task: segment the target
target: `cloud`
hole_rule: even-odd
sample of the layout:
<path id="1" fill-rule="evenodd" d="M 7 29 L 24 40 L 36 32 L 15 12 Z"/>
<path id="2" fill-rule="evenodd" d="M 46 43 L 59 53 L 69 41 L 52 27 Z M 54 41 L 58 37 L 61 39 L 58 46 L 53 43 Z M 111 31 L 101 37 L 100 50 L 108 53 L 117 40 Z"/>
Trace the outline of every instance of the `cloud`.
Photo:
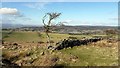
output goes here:
<path id="1" fill-rule="evenodd" d="M 68 19 L 69 20 L 65 20 L 62 22 L 67 22 L 68 23 L 73 21 L 74 20 L 70 20 Z"/>
<path id="2" fill-rule="evenodd" d="M 28 21 L 28 22 L 33 20 L 31 19 L 28 17 L 27 17 L 21 12 L 17 9 L 15 8 L 0 8 L 0 14 L 2 14 L 2 18 L 0 18 L 1 19 L 0 22 L 5 23 L 13 23 L 24 22 Z"/>
<path id="3" fill-rule="evenodd" d="M 16 18 L 25 17 L 24 14 L 21 13 L 18 9 L 14 8 L 0 8 L 0 15 L 1 13 L 3 17 L 9 17 L 14 18 L 12 17 Z"/>
<path id="4" fill-rule="evenodd" d="M 0 8 L 0 14 L 14 14 L 12 15 L 18 14 L 18 10 L 15 8 Z"/>
<path id="5" fill-rule="evenodd" d="M 90 26 L 100 26 L 109 25 L 113 26 L 111 25 L 116 25 L 117 23 L 108 22 L 96 21 L 83 20 L 72 19 L 68 19 L 63 21 L 64 22 L 68 22 L 64 24 L 67 25 L 74 25 L 79 26 L 77 25 L 82 25 L 85 26 L 83 25 Z"/>
<path id="6" fill-rule="evenodd" d="M 50 4 L 47 2 L 40 2 L 36 3 L 30 3 L 23 5 L 28 7 L 30 8 L 39 9 L 37 10 L 44 9 L 45 5 Z"/>

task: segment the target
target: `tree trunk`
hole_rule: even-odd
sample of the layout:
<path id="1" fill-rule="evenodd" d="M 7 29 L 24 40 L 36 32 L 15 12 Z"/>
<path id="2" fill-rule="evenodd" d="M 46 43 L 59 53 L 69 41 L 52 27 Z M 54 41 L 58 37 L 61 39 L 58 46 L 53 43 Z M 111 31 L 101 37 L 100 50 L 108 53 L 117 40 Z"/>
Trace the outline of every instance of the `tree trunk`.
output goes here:
<path id="1" fill-rule="evenodd" d="M 48 46 L 52 45 L 51 44 L 50 41 L 50 37 L 48 33 L 49 32 L 46 32 L 47 38 Z"/>

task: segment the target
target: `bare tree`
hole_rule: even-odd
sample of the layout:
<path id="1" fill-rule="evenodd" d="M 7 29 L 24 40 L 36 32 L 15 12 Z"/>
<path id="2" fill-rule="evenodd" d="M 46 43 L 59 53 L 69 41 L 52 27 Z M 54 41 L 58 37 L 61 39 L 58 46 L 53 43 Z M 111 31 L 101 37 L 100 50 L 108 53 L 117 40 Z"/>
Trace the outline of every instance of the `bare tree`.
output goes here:
<path id="1" fill-rule="evenodd" d="M 45 32 L 47 36 L 47 42 L 49 43 L 48 46 L 52 45 L 51 44 L 50 41 L 50 37 L 48 33 L 52 31 L 50 31 L 51 29 L 52 24 L 51 26 L 52 20 L 53 20 L 57 18 L 62 14 L 60 13 L 46 13 L 42 20 L 42 21 L 44 25 Z M 45 23 L 46 18 L 48 21 Z M 47 18 L 48 15 L 48 20 Z"/>

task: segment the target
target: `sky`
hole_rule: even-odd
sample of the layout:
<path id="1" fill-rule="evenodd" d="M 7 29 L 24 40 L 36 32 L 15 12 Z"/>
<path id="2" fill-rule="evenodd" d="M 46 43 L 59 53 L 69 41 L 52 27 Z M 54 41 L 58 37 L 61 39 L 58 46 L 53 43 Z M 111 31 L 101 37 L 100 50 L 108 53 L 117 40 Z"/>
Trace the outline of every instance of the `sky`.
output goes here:
<path id="1" fill-rule="evenodd" d="M 2 15 L 2 19 L 0 16 L 0 18 L 2 21 L 2 23 L 10 23 L 15 24 L 32 25 L 43 25 L 42 20 L 43 16 L 47 13 L 50 12 L 54 12 L 61 13 L 61 14 L 58 19 L 53 20 L 53 24 L 55 24 L 59 22 L 68 22 L 64 24 L 66 25 L 70 25 L 74 26 L 77 25 L 81 25 L 102 26 L 117 26 L 118 24 L 118 3 L 116 2 L 3 2 L 1 7 L 0 10 L 0 15 Z"/>
<path id="2" fill-rule="evenodd" d="M 119 0 L 0 0 L 3 2 L 119 2 Z"/>

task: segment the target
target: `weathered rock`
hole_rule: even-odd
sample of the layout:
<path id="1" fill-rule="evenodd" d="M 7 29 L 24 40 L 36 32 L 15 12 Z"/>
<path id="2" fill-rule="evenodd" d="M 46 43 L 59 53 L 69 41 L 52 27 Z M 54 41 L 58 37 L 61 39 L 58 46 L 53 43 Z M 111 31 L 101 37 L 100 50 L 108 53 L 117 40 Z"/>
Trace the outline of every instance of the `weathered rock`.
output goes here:
<path id="1" fill-rule="evenodd" d="M 9 60 L 5 59 L 2 59 L 2 66 L 6 68 L 16 68 L 14 67 L 20 68 L 17 64 L 13 63 Z"/>
<path id="2" fill-rule="evenodd" d="M 13 45 L 18 45 L 18 43 L 13 43 Z"/>
<path id="3" fill-rule="evenodd" d="M 46 53 L 42 52 L 41 51 L 41 55 L 44 55 Z"/>
<path id="4" fill-rule="evenodd" d="M 2 40 L 2 44 L 4 44 L 4 42 L 6 41 Z"/>
<path id="5" fill-rule="evenodd" d="M 96 42 L 102 40 L 101 38 L 92 38 L 90 39 L 79 40 L 75 39 L 66 39 L 68 40 L 64 39 L 64 40 L 57 43 L 56 44 L 57 47 L 54 48 L 54 50 L 58 50 L 70 47 L 72 48 L 73 46 L 86 45 L 89 43 Z"/>
<path id="6" fill-rule="evenodd" d="M 51 49 L 51 50 L 55 48 L 52 46 L 48 46 L 47 49 Z"/>
<path id="7" fill-rule="evenodd" d="M 45 43 L 43 41 L 39 41 L 38 44 L 40 44 Z"/>

